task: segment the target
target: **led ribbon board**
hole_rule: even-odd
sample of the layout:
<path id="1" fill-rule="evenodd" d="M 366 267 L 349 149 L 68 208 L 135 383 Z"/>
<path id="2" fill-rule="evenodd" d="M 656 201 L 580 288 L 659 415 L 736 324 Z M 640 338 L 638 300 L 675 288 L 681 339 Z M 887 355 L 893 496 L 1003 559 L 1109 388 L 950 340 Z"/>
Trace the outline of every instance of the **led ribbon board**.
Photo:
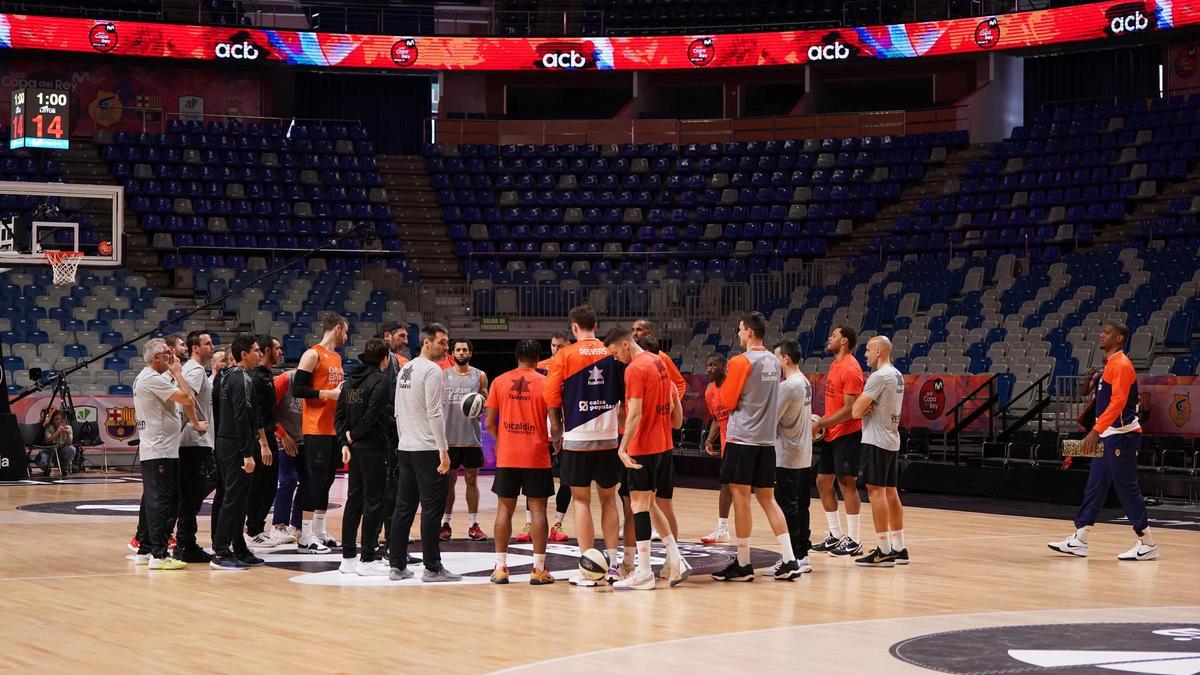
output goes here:
<path id="1" fill-rule="evenodd" d="M 365 68 L 399 70 L 644 70 L 781 66 L 838 61 L 913 58 L 985 52 L 1110 39 L 1200 24 L 1200 0 L 1146 0 L 1130 2 L 1103 2 L 1036 11 L 971 18 L 851 28 L 733 34 L 583 38 L 501 38 L 363 35 L 185 25 L 0 14 L 0 48 L 240 63 L 273 63 L 322 68 Z"/>

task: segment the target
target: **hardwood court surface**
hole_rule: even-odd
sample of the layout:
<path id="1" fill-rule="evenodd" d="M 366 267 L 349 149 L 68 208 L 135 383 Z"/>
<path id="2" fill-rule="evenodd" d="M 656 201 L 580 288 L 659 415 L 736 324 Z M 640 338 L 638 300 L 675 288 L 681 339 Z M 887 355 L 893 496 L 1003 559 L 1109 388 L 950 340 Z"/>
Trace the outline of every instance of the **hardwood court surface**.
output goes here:
<path id="1" fill-rule="evenodd" d="M 737 646 L 750 631 L 812 625 L 816 649 L 799 644 L 773 665 L 816 672 L 854 672 L 840 653 L 894 672 L 910 672 L 883 649 L 863 654 L 863 639 L 900 631 L 917 616 L 961 627 L 954 615 L 1055 610 L 1106 610 L 1096 616 L 1114 617 L 1124 608 L 1182 607 L 1200 623 L 1200 593 L 1197 589 L 1200 531 L 1156 529 L 1163 558 L 1153 562 L 1119 563 L 1113 557 L 1135 541 L 1127 527 L 1101 524 L 1093 530 L 1090 559 L 1067 558 L 1050 552 L 1044 544 L 1072 531 L 1067 521 L 909 507 L 905 529 L 913 563 L 906 568 L 868 570 L 823 554 L 813 554 L 814 573 L 790 584 L 761 577 L 751 584 L 718 584 L 699 574 L 682 586 L 647 592 L 605 592 L 570 587 L 564 580 L 548 587 L 475 585 L 343 587 L 293 583 L 298 571 L 269 566 L 245 572 L 220 572 L 196 565 L 183 572 L 148 571 L 125 558 L 136 515 L 62 515 L 16 509 L 23 504 L 139 499 L 139 483 L 0 486 L 0 601 L 7 630 L 0 670 L 15 672 L 221 672 L 485 672 L 601 650 L 619 650 L 570 669 L 546 664 L 534 670 L 613 672 L 635 665 L 619 649 L 709 635 L 669 655 L 667 670 L 692 672 L 739 665 Z M 675 500 L 683 540 L 694 542 L 714 525 L 717 493 L 709 490 L 679 489 Z M 481 524 L 491 535 L 495 501 L 482 476 Z M 774 552 L 775 543 L 758 508 L 753 546 Z M 455 535 L 466 533 L 466 514 L 460 479 Z M 811 501 L 814 536 L 826 529 L 818 500 Z M 870 508 L 864 504 L 862 534 L 871 543 Z M 331 512 L 330 532 L 340 537 L 340 510 Z M 200 518 L 200 542 L 208 545 L 207 517 Z M 345 481 L 338 478 L 334 501 L 344 501 Z"/>

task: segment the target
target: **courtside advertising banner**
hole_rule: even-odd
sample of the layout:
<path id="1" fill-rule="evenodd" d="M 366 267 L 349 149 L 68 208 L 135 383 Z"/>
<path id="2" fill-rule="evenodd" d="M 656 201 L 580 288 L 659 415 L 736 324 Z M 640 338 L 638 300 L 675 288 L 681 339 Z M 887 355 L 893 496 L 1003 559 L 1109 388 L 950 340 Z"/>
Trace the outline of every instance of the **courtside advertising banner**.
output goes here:
<path id="1" fill-rule="evenodd" d="M 1137 0 L 1120 2 L 1104 2 L 1019 13 L 914 23 L 830 29 L 730 34 L 573 38 L 514 38 L 362 35 L 235 27 L 222 27 L 0 14 L 0 48 L 222 62 L 232 65 L 271 63 L 323 68 L 365 68 L 395 70 L 642 70 L 784 66 L 843 61 L 910 58 L 994 51 L 1112 39 L 1200 24 L 1200 0 Z"/>

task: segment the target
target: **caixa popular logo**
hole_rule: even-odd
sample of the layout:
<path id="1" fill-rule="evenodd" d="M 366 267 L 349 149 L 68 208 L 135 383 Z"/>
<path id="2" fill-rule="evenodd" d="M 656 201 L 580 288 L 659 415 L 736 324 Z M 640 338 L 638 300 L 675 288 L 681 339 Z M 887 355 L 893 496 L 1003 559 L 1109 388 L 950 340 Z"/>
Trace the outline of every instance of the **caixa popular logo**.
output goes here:
<path id="1" fill-rule="evenodd" d="M 391 48 L 391 58 L 394 64 L 401 67 L 407 67 L 413 65 L 416 61 L 418 57 L 417 39 L 409 38 L 396 41 Z"/>
<path id="2" fill-rule="evenodd" d="M 713 40 L 710 36 L 705 38 L 698 38 L 690 42 L 687 51 L 687 55 L 690 62 L 696 66 L 707 66 L 715 59 L 715 49 Z"/>
<path id="3" fill-rule="evenodd" d="M 117 28 L 113 23 L 107 22 L 94 25 L 89 31 L 89 41 L 92 47 L 97 51 L 103 53 L 109 52 L 117 46 L 118 42 Z"/>
<path id="4" fill-rule="evenodd" d="M 595 62 L 588 56 L 591 50 L 586 45 L 578 43 L 547 43 L 539 46 L 538 51 L 538 58 L 536 65 L 544 69 L 555 70 L 577 70 L 592 67 Z"/>
<path id="5" fill-rule="evenodd" d="M 1151 15 L 1147 14 L 1144 3 L 1139 2 L 1116 5 L 1108 9 L 1105 14 L 1107 21 L 1106 32 L 1111 36 L 1139 33 L 1152 29 L 1155 25 Z"/>

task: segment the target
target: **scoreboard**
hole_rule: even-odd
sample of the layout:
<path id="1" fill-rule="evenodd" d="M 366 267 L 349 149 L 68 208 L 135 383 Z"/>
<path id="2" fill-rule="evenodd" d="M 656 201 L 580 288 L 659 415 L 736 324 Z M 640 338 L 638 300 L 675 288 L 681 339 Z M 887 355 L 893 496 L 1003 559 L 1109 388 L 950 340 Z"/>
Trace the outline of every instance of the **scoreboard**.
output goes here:
<path id="1" fill-rule="evenodd" d="M 69 148 L 68 134 L 69 130 L 69 94 L 65 91 L 29 88 L 13 90 L 11 104 L 12 115 L 10 149 L 23 148 L 41 148 L 65 150 Z"/>

